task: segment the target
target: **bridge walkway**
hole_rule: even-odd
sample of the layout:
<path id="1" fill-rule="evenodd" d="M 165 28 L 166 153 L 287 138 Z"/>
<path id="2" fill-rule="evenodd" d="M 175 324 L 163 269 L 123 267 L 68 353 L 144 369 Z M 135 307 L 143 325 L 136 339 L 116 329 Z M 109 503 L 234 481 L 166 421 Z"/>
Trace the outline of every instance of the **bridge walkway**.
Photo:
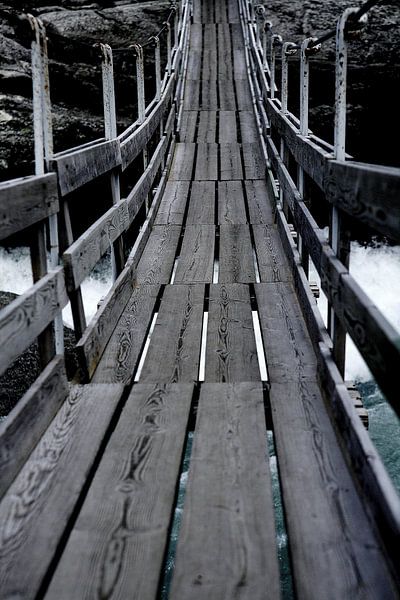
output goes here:
<path id="1" fill-rule="evenodd" d="M 280 598 L 281 584 L 267 429 L 273 432 L 291 559 L 293 583 L 297 597 L 306 599 L 391 598 L 398 597 L 383 551 L 343 455 L 329 411 L 318 383 L 318 367 L 274 218 L 248 82 L 242 33 L 236 3 L 204 1 L 194 6 L 182 128 L 162 200 L 137 269 L 135 288 L 95 371 L 91 384 L 124 384 L 126 392 L 121 408 L 104 443 L 98 460 L 83 487 L 80 503 L 60 540 L 59 549 L 41 588 L 44 598 L 156 598 L 161 586 L 184 450 L 188 448 L 189 431 L 195 431 L 170 597 L 179 600 L 186 598 Z"/>

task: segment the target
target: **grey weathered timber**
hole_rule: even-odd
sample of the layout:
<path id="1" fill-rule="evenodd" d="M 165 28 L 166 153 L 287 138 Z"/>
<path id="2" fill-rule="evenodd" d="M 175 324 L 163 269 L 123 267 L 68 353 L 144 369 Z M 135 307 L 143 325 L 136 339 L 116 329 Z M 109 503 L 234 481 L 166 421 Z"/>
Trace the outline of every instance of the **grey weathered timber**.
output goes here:
<path id="1" fill-rule="evenodd" d="M 59 312 L 68 302 L 68 298 L 65 287 L 63 269 L 59 267 L 42 278 L 24 293 L 0 311 L 0 346 L 2 350 L 0 358 L 0 374 L 4 372 L 14 359 L 18 357 L 53 320 Z"/>
<path id="2" fill-rule="evenodd" d="M 258 133 L 256 122 L 252 111 L 241 111 L 238 113 L 240 125 L 241 141 L 244 143 L 253 143 L 257 139 Z"/>
<path id="3" fill-rule="evenodd" d="M 219 113 L 219 122 L 218 141 L 221 143 L 229 143 L 238 142 L 237 124 L 236 117 L 236 112 L 234 111 L 221 110 Z"/>
<path id="4" fill-rule="evenodd" d="M 126 200 L 122 200 L 111 208 L 82 234 L 66 251 L 63 255 L 63 260 L 65 268 L 67 290 L 71 291 L 75 290 L 90 273 L 93 268 L 108 249 L 113 242 L 126 230 L 129 224 L 129 219 L 128 208 Z"/>
<path id="5" fill-rule="evenodd" d="M 240 24 L 239 14 L 239 10 L 238 3 L 234 0 L 227 0 L 228 15 L 228 19 L 230 23 Z M 233 32 L 235 32 L 235 26 L 233 26 Z M 241 40 L 242 37 L 241 32 L 239 34 Z M 235 39 L 237 35 L 238 34 L 235 34 Z M 240 28 L 240 25 L 238 25 L 238 28 Z"/>
<path id="6" fill-rule="evenodd" d="M 256 284 L 255 288 L 261 329 L 271 383 L 294 379 L 303 380 L 316 380 L 316 368 L 317 362 L 294 290 L 292 284 L 285 282 L 277 282 L 273 283 Z"/>
<path id="7" fill-rule="evenodd" d="M 241 154 L 241 149 L 239 144 L 227 143 L 222 143 L 220 146 L 220 160 L 221 168 L 220 179 L 229 181 L 234 180 L 241 180 L 243 177 L 243 172 Z"/>
<path id="8" fill-rule="evenodd" d="M 139 285 L 134 290 L 101 356 L 92 380 L 95 383 L 121 383 L 128 384 L 132 381 L 150 326 L 160 289 L 160 285 Z"/>
<path id="9" fill-rule="evenodd" d="M 181 252 L 178 258 L 178 263 L 175 278 L 175 283 L 208 283 L 212 281 L 213 274 L 214 258 L 215 230 L 214 225 L 188 225 L 185 229 Z"/>
<path id="10" fill-rule="evenodd" d="M 233 50 L 233 64 L 234 80 L 236 81 L 242 79 L 246 79 L 247 75 L 247 70 L 246 65 L 245 56 L 242 50 Z"/>
<path id="11" fill-rule="evenodd" d="M 52 168 L 56 170 L 58 175 L 58 182 L 61 195 L 63 196 L 77 189 L 85 184 L 115 168 L 121 164 L 121 158 L 120 145 L 118 140 L 111 140 L 86 148 L 79 150 L 70 154 L 64 154 L 54 159 L 51 163 Z"/>
<path id="12" fill-rule="evenodd" d="M 219 284 L 210 286 L 209 312 L 205 372 L 205 382 L 221 382 L 260 381 L 260 377 L 250 301 L 250 296 L 248 286 L 236 284 Z"/>
<path id="13" fill-rule="evenodd" d="M 252 110 L 252 103 L 249 85 L 247 79 L 240 79 L 235 81 L 236 94 L 237 100 L 237 109 L 240 111 L 247 111 Z"/>
<path id="14" fill-rule="evenodd" d="M 220 226 L 219 277 L 219 283 L 250 283 L 255 282 L 255 277 L 254 258 L 250 232 L 248 225 L 227 225 L 225 224 Z"/>
<path id="15" fill-rule="evenodd" d="M 170 595 L 171 600 L 222 598 L 236 598 L 253 600 L 269 598 L 280 599 L 280 584 L 274 523 L 274 514 L 269 467 L 265 454 L 266 432 L 262 389 L 259 383 L 238 383 L 234 384 L 203 384 L 200 396 L 188 483 L 174 573 Z"/>
<path id="16" fill-rule="evenodd" d="M 99 597 L 131 598 L 138 600 L 150 600 L 156 597 L 173 511 L 175 491 L 177 485 L 191 402 L 193 386 L 189 384 L 160 385 L 156 384 L 136 384 L 129 397 L 97 471 L 89 492 L 52 581 L 46 599 L 88 598 L 95 590 Z"/>
<path id="17" fill-rule="evenodd" d="M 215 222 L 215 192 L 216 182 L 212 181 L 194 181 L 191 190 L 190 202 L 186 221 L 187 225 L 197 225 L 204 224 L 213 225 Z"/>
<path id="18" fill-rule="evenodd" d="M 198 110 L 184 110 L 182 113 L 182 119 L 180 127 L 179 136 L 179 142 L 194 142 L 195 140 L 198 116 Z"/>
<path id="19" fill-rule="evenodd" d="M 169 178 L 172 181 L 185 180 L 190 182 L 192 178 L 193 164 L 194 162 L 196 145 L 193 143 L 176 143 L 175 150 L 171 166 Z"/>
<path id="20" fill-rule="evenodd" d="M 68 385 L 64 367 L 64 362 L 62 356 L 57 356 L 52 360 L 25 394 L 18 402 L 14 409 L 0 425 L 1 460 L 0 465 L 0 498 L 2 497 L 33 449 L 54 416 L 61 404 L 68 394 Z"/>
<path id="21" fill-rule="evenodd" d="M 195 382 L 198 377 L 204 298 L 204 285 L 196 284 L 194 285 L 175 285 L 166 287 L 163 296 L 158 316 L 140 378 L 142 383 L 158 381 L 164 383 Z"/>
<path id="22" fill-rule="evenodd" d="M 266 170 L 265 162 L 259 143 L 252 143 L 244 142 L 242 145 L 244 174 L 246 179 L 261 179 L 265 180 Z"/>
<path id="23" fill-rule="evenodd" d="M 199 103 L 200 83 L 200 79 L 192 80 L 194 79 L 187 79 L 185 83 L 185 94 L 183 104 L 183 110 L 198 110 L 201 108 Z M 218 107 L 214 107 L 215 109 Z"/>
<path id="24" fill-rule="evenodd" d="M 201 78 L 203 82 L 207 82 L 208 85 L 205 86 L 206 94 L 202 94 L 201 103 L 202 109 L 209 108 L 217 109 L 216 80 L 218 73 L 218 69 L 217 54 L 215 49 L 211 49 L 207 46 L 207 41 L 202 54 L 202 65 Z"/>
<path id="25" fill-rule="evenodd" d="M 212 143 L 216 142 L 217 132 L 217 111 L 199 111 L 199 121 L 197 134 L 196 138 L 196 142 Z"/>
<path id="26" fill-rule="evenodd" d="M 125 170 L 146 146 L 156 130 L 165 114 L 174 91 L 175 81 L 175 73 L 173 73 L 169 79 L 161 99 L 143 123 L 129 136 L 120 139 L 121 143 L 122 170 Z"/>
<path id="27" fill-rule="evenodd" d="M 58 212 L 59 206 L 57 184 L 57 179 L 55 174 L 46 174 L 48 175 L 27 177 L 0 183 L 0 239 L 3 239 L 36 223 Z"/>
<path id="28" fill-rule="evenodd" d="M 246 224 L 247 220 L 246 213 L 243 190 L 241 181 L 223 181 L 218 183 L 218 220 L 219 224 Z"/>
<path id="29" fill-rule="evenodd" d="M 99 309 L 93 318 L 76 346 L 81 365 L 84 371 L 84 375 L 90 378 L 93 374 L 102 355 L 107 345 L 119 319 L 128 301 L 132 294 L 134 287 L 135 270 L 129 264 L 123 270 L 116 280 L 101 304 Z"/>
<path id="30" fill-rule="evenodd" d="M 400 169 L 350 162 L 343 163 L 336 161 L 327 161 L 323 184 L 327 200 L 335 206 L 353 216 L 369 226 L 397 241 L 400 241 Z"/>
<path id="31" fill-rule="evenodd" d="M 218 158 L 219 148 L 217 143 L 199 143 L 197 146 L 197 156 L 195 174 L 194 179 L 199 180 L 218 180 Z"/>
<path id="32" fill-rule="evenodd" d="M 17 597 L 29 599 L 36 598 L 42 583 L 94 461 L 122 392 L 122 386 L 92 385 L 88 386 L 74 386 L 50 426 L 0 503 L 0 579 L 1 593 L 4 598 Z"/>
<path id="33" fill-rule="evenodd" d="M 201 81 L 201 93 L 198 106 L 202 110 L 217 110 L 220 108 L 218 96 L 218 85 L 216 80 L 207 78 Z M 216 55 L 212 55 L 210 59 L 211 61 L 213 57 L 216 61 Z"/>
<path id="34" fill-rule="evenodd" d="M 246 193 L 250 224 L 251 223 L 256 225 L 261 224 L 267 224 L 269 225 L 274 223 L 274 216 L 273 199 L 268 192 L 267 183 L 263 180 L 246 180 L 244 183 Z"/>
<path id="35" fill-rule="evenodd" d="M 228 79 L 220 78 L 218 81 L 218 86 L 219 106 L 221 110 L 231 111 L 235 111 L 237 108 L 235 93 L 235 85 L 232 79 Z M 230 58 L 227 60 L 231 60 Z"/>
<path id="36" fill-rule="evenodd" d="M 159 208 L 155 220 L 155 225 L 168 225 L 172 224 L 181 225 L 183 221 L 185 210 L 189 197 L 189 190 L 190 182 L 186 181 L 181 181 L 175 182 L 169 181 L 166 185 Z"/>
<path id="37" fill-rule="evenodd" d="M 277 228 L 273 225 L 253 225 L 253 230 L 255 249 L 260 278 L 260 282 L 267 282 L 292 281 L 292 276 L 291 271 L 284 253 Z"/>
<path id="38" fill-rule="evenodd" d="M 137 267 L 136 278 L 139 283 L 151 284 L 158 283 L 167 284 L 170 279 L 174 263 L 181 230 L 180 225 L 158 225 L 153 227 L 142 255 Z"/>

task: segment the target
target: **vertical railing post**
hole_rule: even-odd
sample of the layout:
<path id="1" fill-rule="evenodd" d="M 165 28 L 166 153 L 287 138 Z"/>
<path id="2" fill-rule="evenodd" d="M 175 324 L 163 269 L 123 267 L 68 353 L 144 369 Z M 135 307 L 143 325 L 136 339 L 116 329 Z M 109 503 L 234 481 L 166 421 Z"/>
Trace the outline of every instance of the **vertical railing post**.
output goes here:
<path id="1" fill-rule="evenodd" d="M 32 42 L 32 70 L 35 164 L 35 174 L 40 175 L 47 171 L 47 165 L 53 154 L 53 143 L 51 109 L 49 79 L 47 44 L 46 30 L 42 22 L 28 14 L 29 21 L 34 35 Z M 64 340 L 62 314 L 60 310 L 54 321 L 54 335 L 49 327 L 40 337 L 39 344 L 41 348 L 41 359 L 43 365 L 47 364 L 54 354 L 54 350 L 58 354 L 64 354 Z M 36 243 L 32 246 L 32 265 L 34 282 L 47 273 L 46 233 L 44 225 L 39 227 Z M 50 268 L 56 268 L 59 263 L 59 248 L 57 215 L 49 217 Z"/>
<path id="2" fill-rule="evenodd" d="M 275 82 L 276 60 L 276 44 L 282 42 L 282 37 L 277 34 L 272 34 L 270 38 L 270 95 L 271 99 L 275 99 L 275 94 L 276 86 Z"/>
<path id="3" fill-rule="evenodd" d="M 268 20 L 264 20 L 263 31 L 263 36 L 262 40 L 263 52 L 263 67 L 264 71 L 269 71 L 268 54 L 267 56 L 268 50 L 268 45 L 269 37 L 272 27 L 272 22 Z"/>
<path id="4" fill-rule="evenodd" d="M 298 48 L 296 44 L 289 42 L 287 42 L 282 45 L 281 64 L 281 112 L 285 115 L 288 111 L 288 79 L 289 75 L 288 68 L 288 60 L 289 56 L 294 56 L 297 52 Z"/>
<path id="5" fill-rule="evenodd" d="M 264 22 L 265 11 L 265 7 L 261 5 L 257 5 L 256 10 L 256 45 L 258 50 L 262 50 L 262 45 L 261 41 L 262 39 L 261 32 L 263 28 Z"/>
<path id="6" fill-rule="evenodd" d="M 144 122 L 146 115 L 145 87 L 144 80 L 144 60 L 143 47 L 136 43 L 133 47 L 135 51 L 136 61 L 136 73 L 137 93 L 138 115 L 138 121 L 140 125 Z M 143 151 L 142 155 L 143 157 L 143 168 L 146 169 L 148 165 L 148 157 L 147 146 Z M 148 196 L 146 199 L 146 215 L 150 207 L 150 200 Z"/>
<path id="7" fill-rule="evenodd" d="M 115 96 L 113 62 L 112 48 L 107 44 L 100 44 L 102 60 L 103 105 L 104 109 L 104 116 L 105 138 L 111 140 L 117 138 L 117 126 Z M 116 280 L 123 267 L 124 259 L 122 240 L 120 239 L 111 246 L 111 255 L 112 273 L 113 281 Z M 120 200 L 120 181 L 118 171 L 114 170 L 110 176 L 110 180 L 112 201 L 115 206 Z"/>
<path id="8" fill-rule="evenodd" d="M 172 71 L 172 52 L 171 31 L 171 26 L 168 20 L 165 24 L 166 24 L 167 30 L 167 71 L 168 75 L 170 75 Z"/>
<path id="9" fill-rule="evenodd" d="M 334 159 L 344 161 L 346 157 L 346 106 L 347 84 L 347 51 L 346 26 L 349 18 L 359 10 L 355 8 L 348 8 L 343 13 L 337 24 L 336 35 L 336 57 L 335 80 L 335 109 L 334 132 Z M 350 241 L 348 234 L 345 230 L 342 218 L 337 208 L 333 206 L 331 215 L 330 238 L 330 243 L 336 255 L 348 269 L 349 263 Z M 343 377 L 345 372 L 346 332 L 330 305 L 329 310 L 329 320 L 330 332 L 333 343 L 333 354 L 339 370 Z"/>

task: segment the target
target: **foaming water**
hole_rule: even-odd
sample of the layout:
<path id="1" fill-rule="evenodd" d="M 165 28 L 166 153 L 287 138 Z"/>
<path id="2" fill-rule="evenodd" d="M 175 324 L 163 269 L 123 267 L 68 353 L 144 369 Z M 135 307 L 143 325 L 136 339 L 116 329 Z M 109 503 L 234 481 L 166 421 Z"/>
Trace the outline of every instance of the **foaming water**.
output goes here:
<path id="1" fill-rule="evenodd" d="M 31 286 L 33 282 L 31 265 L 30 260 L 30 251 L 28 247 L 19 247 L 10 249 L 0 248 L 0 291 L 11 292 L 17 294 L 22 294 Z M 106 255 L 96 266 L 89 276 L 83 282 L 81 287 L 86 319 L 89 323 L 97 310 L 98 303 L 105 297 L 112 285 L 111 264 L 109 255 Z M 68 327 L 73 328 L 73 323 L 71 309 L 69 303 L 63 311 L 63 321 Z"/>

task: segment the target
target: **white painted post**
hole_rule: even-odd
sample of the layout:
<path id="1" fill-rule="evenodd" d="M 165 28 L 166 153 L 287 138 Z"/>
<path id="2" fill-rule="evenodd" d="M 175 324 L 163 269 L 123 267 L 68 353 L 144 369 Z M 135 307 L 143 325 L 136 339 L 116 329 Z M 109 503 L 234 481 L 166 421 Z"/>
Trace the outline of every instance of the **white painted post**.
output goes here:
<path id="1" fill-rule="evenodd" d="M 276 60 L 276 44 L 282 42 L 282 37 L 277 34 L 273 34 L 270 38 L 270 58 L 271 56 L 270 63 L 270 95 L 271 99 L 275 98 L 276 85 L 275 82 Z"/>
<path id="2" fill-rule="evenodd" d="M 288 57 L 296 54 L 298 49 L 297 45 L 291 42 L 287 42 L 282 45 L 281 64 L 281 112 L 285 115 L 288 111 Z"/>
<path id="3" fill-rule="evenodd" d="M 168 75 L 170 75 L 172 71 L 172 52 L 171 31 L 171 26 L 169 22 L 167 20 L 166 24 L 167 30 L 167 69 Z"/>
<path id="4" fill-rule="evenodd" d="M 267 53 L 268 51 L 268 41 L 270 32 L 272 28 L 272 22 L 268 20 L 266 20 L 265 22 L 264 20 L 263 33 L 263 37 L 262 41 L 263 49 L 263 67 L 264 71 L 269 71 L 269 66 Z"/>
<path id="5" fill-rule="evenodd" d="M 112 48 L 107 44 L 100 44 L 102 63 L 103 102 L 104 112 L 105 139 L 110 140 L 117 138 L 117 126 L 115 97 L 114 80 L 113 61 Z M 113 281 L 116 280 L 122 267 L 123 255 L 121 244 L 111 245 L 111 253 L 112 275 Z M 115 169 L 110 176 L 111 191 L 113 204 L 117 204 L 120 200 L 120 181 L 118 172 Z"/>
<path id="6" fill-rule="evenodd" d="M 31 15 L 27 15 L 34 34 L 34 39 L 32 43 L 32 70 L 33 92 L 34 137 L 35 157 L 35 174 L 40 175 L 47 171 L 47 165 L 53 154 L 53 141 L 49 77 L 47 43 L 46 29 L 43 23 Z M 52 270 L 59 265 L 59 248 L 57 215 L 52 215 L 49 219 L 50 257 L 49 266 Z M 54 320 L 54 337 L 56 354 L 64 354 L 64 337 L 62 315 L 61 310 Z M 43 240 L 45 243 L 45 231 L 43 231 Z"/>

